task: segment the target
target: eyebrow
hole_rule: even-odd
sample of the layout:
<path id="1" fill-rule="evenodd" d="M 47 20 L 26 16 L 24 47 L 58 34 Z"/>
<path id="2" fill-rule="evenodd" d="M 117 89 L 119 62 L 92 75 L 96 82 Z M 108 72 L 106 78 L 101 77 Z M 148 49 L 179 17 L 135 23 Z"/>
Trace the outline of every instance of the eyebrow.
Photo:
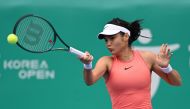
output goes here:
<path id="1" fill-rule="evenodd" d="M 106 35 L 102 38 L 105 39 L 106 39 L 107 36 L 108 39 L 114 37 L 114 35 Z"/>
<path id="2" fill-rule="evenodd" d="M 105 39 L 105 37 L 112 38 L 110 37 L 114 37 L 115 33 L 114 35 L 104 35 L 103 39 Z"/>

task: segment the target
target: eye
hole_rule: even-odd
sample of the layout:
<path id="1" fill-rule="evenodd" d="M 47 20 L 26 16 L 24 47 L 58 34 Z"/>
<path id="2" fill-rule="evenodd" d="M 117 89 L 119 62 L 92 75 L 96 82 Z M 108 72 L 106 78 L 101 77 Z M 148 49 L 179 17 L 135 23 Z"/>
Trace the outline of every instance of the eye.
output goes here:
<path id="1" fill-rule="evenodd" d="M 115 38 L 116 37 L 110 36 L 110 40 L 114 40 Z"/>
<path id="2" fill-rule="evenodd" d="M 104 41 L 107 42 L 108 40 L 104 38 Z"/>

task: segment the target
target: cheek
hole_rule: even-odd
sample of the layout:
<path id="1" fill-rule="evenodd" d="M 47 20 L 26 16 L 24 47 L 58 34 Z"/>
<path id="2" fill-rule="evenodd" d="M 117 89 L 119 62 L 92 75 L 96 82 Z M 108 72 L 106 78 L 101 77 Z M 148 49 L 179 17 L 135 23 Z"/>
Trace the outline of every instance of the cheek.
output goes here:
<path id="1" fill-rule="evenodd" d="M 116 47 L 121 47 L 122 43 L 118 41 L 117 41 L 113 43 L 113 46 Z"/>

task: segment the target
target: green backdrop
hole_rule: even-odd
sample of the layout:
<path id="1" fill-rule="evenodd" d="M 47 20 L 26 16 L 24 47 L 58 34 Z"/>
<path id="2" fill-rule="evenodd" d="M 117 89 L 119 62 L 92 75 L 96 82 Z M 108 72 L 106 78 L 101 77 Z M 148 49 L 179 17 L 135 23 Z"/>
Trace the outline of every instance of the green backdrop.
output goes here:
<path id="1" fill-rule="evenodd" d="M 152 96 L 152 101 L 154 109 L 186 109 L 190 108 L 189 102 L 190 96 L 190 77 L 190 41 L 189 36 L 190 32 L 189 28 L 190 20 L 190 4 L 189 0 L 140 0 L 92 0 L 94 1 L 86 0 L 0 0 L 0 109 L 111 109 L 111 102 L 102 77 L 95 85 L 89 87 L 85 85 L 82 72 L 83 66 L 76 57 L 76 56 L 61 52 L 51 52 L 44 54 L 33 54 L 26 52 L 14 45 L 7 44 L 7 35 L 11 33 L 14 25 L 18 18 L 26 14 L 32 13 L 43 17 L 49 20 L 54 26 L 62 38 L 72 46 L 84 51 L 88 50 L 94 55 L 94 64 L 100 56 L 110 55 L 105 46 L 104 42 L 97 39 L 97 35 L 102 29 L 105 23 L 113 18 L 118 17 L 130 21 L 138 19 L 144 19 L 143 26 L 145 28 L 142 33 L 153 38 L 150 40 L 140 39 L 135 42 L 133 46 L 140 49 L 150 50 L 156 52 L 162 43 L 168 43 L 174 52 L 171 61 L 171 65 L 180 72 L 183 81 L 183 85 L 179 87 L 170 86 L 162 80 L 157 79 L 157 87 L 154 96 Z M 56 45 L 60 47 L 61 43 Z"/>

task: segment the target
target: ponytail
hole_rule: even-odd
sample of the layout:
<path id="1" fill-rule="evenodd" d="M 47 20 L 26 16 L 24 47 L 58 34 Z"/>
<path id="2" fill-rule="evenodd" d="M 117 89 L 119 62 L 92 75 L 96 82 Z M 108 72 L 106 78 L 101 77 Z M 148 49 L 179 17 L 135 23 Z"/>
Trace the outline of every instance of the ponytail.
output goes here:
<path id="1" fill-rule="evenodd" d="M 129 31 L 130 29 L 131 34 L 129 38 L 129 45 L 130 47 L 132 43 L 136 40 L 137 40 L 140 35 L 141 29 L 142 29 L 140 25 L 140 22 L 143 20 L 136 20 L 132 22 L 131 22 L 128 27 Z"/>

